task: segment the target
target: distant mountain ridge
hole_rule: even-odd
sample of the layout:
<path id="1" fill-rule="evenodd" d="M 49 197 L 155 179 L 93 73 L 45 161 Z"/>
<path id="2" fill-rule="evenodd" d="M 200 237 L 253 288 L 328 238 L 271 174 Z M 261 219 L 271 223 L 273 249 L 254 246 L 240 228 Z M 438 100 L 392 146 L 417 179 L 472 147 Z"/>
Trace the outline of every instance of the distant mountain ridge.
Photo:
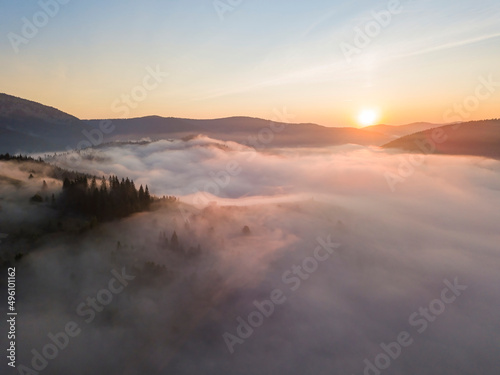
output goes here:
<path id="1" fill-rule="evenodd" d="M 154 116 L 125 119 L 95 120 L 83 120 L 52 107 L 6 94 L 0 94 L 0 153 L 34 153 L 63 151 L 118 141 L 126 142 L 148 138 L 153 139 L 178 139 L 194 135 L 202 134 L 224 141 L 232 141 L 253 146 L 257 148 L 276 147 L 326 147 L 347 144 L 370 145 L 419 152 L 415 144 L 416 139 L 423 141 L 429 137 L 433 128 L 457 126 L 455 125 L 440 125 L 422 122 L 398 126 L 381 124 L 364 128 L 342 127 L 327 127 L 310 123 L 289 124 L 256 118 L 239 116 L 226 118 L 201 120 Z M 461 130 L 450 134 L 450 141 L 437 147 L 437 152 L 456 154 L 479 155 L 498 157 L 500 148 L 498 120 L 490 120 L 483 122 L 464 123 Z M 109 131 L 104 133 L 100 131 L 103 122 L 108 124 Z M 477 123 L 482 126 L 471 127 Z"/>
<path id="2" fill-rule="evenodd" d="M 0 94 L 0 152 L 20 153 L 19 152 L 27 153 L 60 150 L 76 147 L 77 141 L 83 137 L 82 131 L 89 126 L 74 116 L 73 116 L 51 107 L 27 100 L 4 94 Z"/>
<path id="3" fill-rule="evenodd" d="M 250 117 L 234 117 L 218 119 L 202 120 L 171 118 L 166 118 L 155 116 L 141 118 L 110 120 L 116 128 L 110 136 L 111 141 L 119 140 L 123 141 L 151 137 L 156 139 L 167 138 L 181 138 L 194 134 L 204 134 L 221 140 L 242 143 L 255 143 L 260 147 L 323 147 L 350 143 L 364 145 L 379 145 L 393 138 L 384 135 L 355 128 L 348 127 L 340 128 L 326 127 L 315 124 L 288 124 Z M 87 122 L 96 127 L 101 120 L 91 120 Z"/>
<path id="4" fill-rule="evenodd" d="M 5 118 L 17 118 L 27 117 L 38 118 L 47 121 L 61 123 L 67 123 L 81 121 L 77 118 L 53 107 L 47 106 L 36 102 L 21 98 L 1 93 L 0 94 L 0 117 Z"/>
<path id="5" fill-rule="evenodd" d="M 103 120 L 81 120 L 76 117 L 45 105 L 5 94 L 0 94 L 0 152 L 18 153 L 51 152 L 79 148 L 79 146 L 114 141 L 126 141 L 147 138 L 161 139 L 180 138 L 191 135 L 202 134 L 225 141 L 233 141 L 247 144 L 251 143 L 255 147 L 323 147 L 350 143 L 364 145 L 379 145 L 393 139 L 385 135 L 351 127 L 327 127 L 315 124 L 288 124 L 250 117 L 235 117 L 205 120 L 183 119 L 170 117 L 150 116 L 138 118 L 105 120 L 113 130 L 105 134 L 97 132 Z"/>
<path id="6" fill-rule="evenodd" d="M 410 134 L 441 126 L 444 124 L 437 124 L 422 122 L 410 123 L 412 124 L 394 126 L 396 125 L 388 125 L 382 124 L 370 126 L 363 128 L 366 130 L 372 131 L 389 136 L 396 138 L 402 137 Z"/>
<path id="7" fill-rule="evenodd" d="M 500 119 L 474 121 L 456 124 L 446 125 L 408 135 L 383 145 L 382 148 L 393 148 L 411 152 L 426 153 L 479 156 L 500 159 Z"/>

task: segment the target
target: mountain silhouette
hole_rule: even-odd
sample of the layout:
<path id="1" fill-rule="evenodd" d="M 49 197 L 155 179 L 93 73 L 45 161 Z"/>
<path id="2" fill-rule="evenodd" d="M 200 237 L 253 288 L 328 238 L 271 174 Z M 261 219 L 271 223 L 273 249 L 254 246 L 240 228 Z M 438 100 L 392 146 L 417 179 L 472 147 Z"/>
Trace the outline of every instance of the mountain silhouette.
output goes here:
<path id="1" fill-rule="evenodd" d="M 390 142 L 382 146 L 385 148 L 394 148 L 406 151 L 422 153 L 433 153 L 440 154 L 481 156 L 500 159 L 500 119 L 494 119 L 490 120 L 474 121 L 469 122 L 442 126 L 415 133 Z"/>
<path id="2" fill-rule="evenodd" d="M 154 139 L 177 139 L 200 134 L 225 141 L 232 141 L 250 145 L 256 148 L 289 147 L 325 147 L 349 144 L 381 146 L 415 152 L 426 152 L 421 145 L 432 138 L 435 129 L 440 129 L 448 136 L 446 141 L 435 145 L 434 153 L 465 155 L 474 155 L 500 158 L 500 120 L 487 120 L 441 126 L 434 124 L 422 122 L 398 126 L 380 124 L 364 128 L 342 127 L 328 127 L 310 123 L 285 123 L 250 117 L 234 117 L 204 120 L 154 116 L 127 119 L 91 120 L 83 120 L 54 108 L 35 102 L 5 94 L 0 94 L 0 153 L 25 153 L 66 151 L 93 146 L 108 142 L 141 140 L 145 138 Z M 107 132 L 101 131 L 104 122 Z"/>

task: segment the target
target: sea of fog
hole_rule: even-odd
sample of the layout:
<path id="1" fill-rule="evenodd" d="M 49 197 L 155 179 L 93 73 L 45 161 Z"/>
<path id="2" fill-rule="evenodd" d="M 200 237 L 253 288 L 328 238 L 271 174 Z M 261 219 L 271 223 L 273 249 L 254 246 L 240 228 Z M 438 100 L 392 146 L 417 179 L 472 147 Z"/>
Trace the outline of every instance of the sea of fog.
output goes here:
<path id="1" fill-rule="evenodd" d="M 299 148 L 255 150 L 239 144 L 199 137 L 186 141 L 116 144 L 53 157 L 51 161 L 62 167 L 99 176 L 113 174 L 134 179 L 136 186 L 147 185 L 153 195 L 177 196 L 181 201 L 104 225 L 74 238 L 54 238 L 23 259 L 18 268 L 18 364 L 43 367 L 40 374 L 315 374 L 441 374 L 496 374 L 500 366 L 500 230 L 500 161 L 460 156 L 396 154 L 385 150 L 352 145 L 323 149 Z M 161 246 L 162 235 L 170 239 L 174 231 L 185 249 L 200 247 L 199 254 L 186 256 Z M 46 347 L 59 337 L 60 347 L 52 360 L 42 354 L 55 355 Z M 62 334 L 70 321 L 70 334 L 66 343 Z"/>

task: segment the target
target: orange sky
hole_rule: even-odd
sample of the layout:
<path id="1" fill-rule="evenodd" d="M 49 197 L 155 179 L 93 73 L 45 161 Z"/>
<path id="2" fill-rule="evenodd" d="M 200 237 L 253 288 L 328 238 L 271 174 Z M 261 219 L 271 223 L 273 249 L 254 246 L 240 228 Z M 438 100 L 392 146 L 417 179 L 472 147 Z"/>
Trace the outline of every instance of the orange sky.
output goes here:
<path id="1" fill-rule="evenodd" d="M 388 2 L 335 3 L 317 0 L 307 4 L 293 4 L 280 0 L 264 8 L 260 2 L 247 2 L 220 17 L 209 3 L 192 9 L 168 1 L 154 9 L 135 4 L 124 5 L 114 0 L 104 4 L 91 1 L 84 4 L 68 3 L 33 36 L 22 43 L 15 36 L 23 37 L 23 17 L 29 20 L 39 9 L 36 3 L 3 5 L 1 29 L 6 37 L 0 43 L 2 62 L 0 77 L 3 92 L 50 105 L 81 118 L 112 118 L 154 115 L 194 118 L 212 118 L 242 115 L 270 119 L 285 108 L 295 122 L 313 122 L 330 126 L 359 126 L 358 115 L 364 110 L 373 108 L 380 114 L 377 122 L 395 124 L 425 121 L 438 123 L 499 117 L 500 89 L 499 57 L 500 25 L 495 16 L 500 7 L 485 0 L 456 3 L 447 0 L 436 4 L 424 2 L 401 3 L 391 9 Z M 490 88 L 477 89 L 489 80 Z M 384 23 L 384 14 L 391 20 Z"/>

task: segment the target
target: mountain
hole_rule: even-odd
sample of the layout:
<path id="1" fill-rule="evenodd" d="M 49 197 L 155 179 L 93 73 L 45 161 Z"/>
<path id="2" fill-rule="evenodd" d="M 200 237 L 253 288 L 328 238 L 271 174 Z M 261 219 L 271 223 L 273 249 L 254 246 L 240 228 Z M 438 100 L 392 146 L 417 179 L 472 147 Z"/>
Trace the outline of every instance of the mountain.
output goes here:
<path id="1" fill-rule="evenodd" d="M 225 141 L 232 141 L 240 143 L 253 143 L 259 147 L 318 147 L 338 145 L 351 143 L 362 145 L 379 145 L 392 139 L 391 137 L 362 129 L 347 127 L 327 127 L 315 124 L 288 124 L 250 117 L 235 117 L 206 120 L 195 120 L 191 119 L 167 118 L 156 116 L 128 119 L 115 119 L 111 120 L 115 130 L 110 135 L 110 141 L 121 141 L 134 140 L 148 137 L 156 139 L 169 138 L 180 138 L 194 134 L 202 134 Z M 101 120 L 89 120 L 88 123 L 96 128 Z"/>
<path id="2" fill-rule="evenodd" d="M 98 120 L 83 120 L 54 108 L 20 98 L 0 93 L 0 153 L 26 153 L 63 151 L 70 149 L 83 148 L 107 142 L 136 140 L 144 138 L 159 139 L 172 139 L 201 134 L 221 140 L 249 144 L 257 148 L 274 147 L 322 147 L 346 144 L 371 145 L 382 145 L 386 148 L 398 148 L 408 151 L 420 151 L 417 145 L 432 136 L 432 128 L 439 128 L 446 132 L 448 140 L 438 145 L 436 152 L 454 154 L 477 155 L 495 157 L 500 157 L 500 147 L 499 120 L 480 121 L 461 124 L 459 129 L 454 125 L 441 126 L 428 123 L 415 123 L 401 126 L 377 125 L 360 129 L 349 127 L 327 127 L 310 123 L 288 124 L 250 117 L 234 117 L 217 119 L 201 120 L 154 116 L 126 119 Z M 107 133 L 101 132 L 103 122 L 107 124 Z"/>
<path id="3" fill-rule="evenodd" d="M 424 122 L 411 123 L 411 124 L 395 126 L 382 124 L 370 126 L 363 128 L 364 130 L 376 132 L 394 138 L 394 139 L 408 135 L 418 132 L 437 127 L 442 125 Z"/>
<path id="4" fill-rule="evenodd" d="M 70 149 L 83 148 L 107 142 L 136 140 L 144 138 L 161 139 L 180 138 L 191 135 L 202 134 L 222 140 L 251 144 L 256 148 L 269 147 L 320 147 L 352 143 L 362 145 L 378 145 L 390 141 L 392 137 L 368 130 L 346 127 L 327 127 L 315 124 L 286 124 L 252 117 L 235 117 L 206 120 L 199 120 L 152 116 L 128 119 L 96 120 L 83 120 L 54 108 L 6 94 L 0 94 L 0 153 L 29 153 L 63 151 Z M 104 133 L 98 130 L 104 121 L 111 131 Z"/>
<path id="5" fill-rule="evenodd" d="M 27 153 L 48 151 L 63 150 L 67 147 L 74 148 L 83 137 L 82 131 L 88 127 L 85 123 L 75 117 L 54 108 L 43 105 L 35 102 L 4 94 L 0 94 L 0 152 L 18 153 L 19 152 Z"/>
<path id="6" fill-rule="evenodd" d="M 411 152 L 444 154 L 457 155 L 468 155 L 481 156 L 500 159 L 500 119 L 491 119 L 493 120 L 474 121 L 463 123 L 442 126 L 408 135 L 383 145 L 384 148 L 395 148 Z"/>

